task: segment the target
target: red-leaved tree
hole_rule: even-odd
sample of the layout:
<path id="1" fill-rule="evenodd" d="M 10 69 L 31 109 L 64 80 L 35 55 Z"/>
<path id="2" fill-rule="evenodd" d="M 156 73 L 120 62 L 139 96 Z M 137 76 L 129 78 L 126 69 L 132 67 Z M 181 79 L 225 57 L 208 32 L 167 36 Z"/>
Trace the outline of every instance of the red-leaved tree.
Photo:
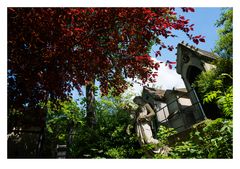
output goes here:
<path id="1" fill-rule="evenodd" d="M 96 80 L 100 82 L 100 89 L 102 94 L 107 94 L 110 89 L 114 89 L 113 94 L 117 95 L 123 92 L 127 87 L 126 78 L 136 78 L 141 79 L 144 84 L 148 81 L 154 82 L 156 74 L 153 73 L 159 68 L 159 64 L 154 62 L 148 53 L 151 48 L 152 44 L 159 44 L 159 51 L 156 51 L 156 56 L 161 56 L 161 49 L 166 48 L 173 51 L 173 46 L 164 44 L 162 38 L 175 37 L 171 30 L 177 30 L 185 32 L 187 36 L 197 44 L 205 41 L 203 36 L 194 36 L 189 33 L 193 30 L 193 26 L 184 16 L 180 16 L 175 12 L 175 8 L 8 8 L 8 93 L 9 109 L 15 108 L 21 111 L 26 111 L 26 107 L 31 110 L 36 110 L 37 103 L 52 99 L 68 99 L 75 87 L 81 93 L 82 86 L 86 86 L 87 100 L 87 115 L 89 124 L 94 123 L 95 112 L 94 103 L 94 85 Z M 194 12 L 194 8 L 181 8 L 185 12 Z"/>

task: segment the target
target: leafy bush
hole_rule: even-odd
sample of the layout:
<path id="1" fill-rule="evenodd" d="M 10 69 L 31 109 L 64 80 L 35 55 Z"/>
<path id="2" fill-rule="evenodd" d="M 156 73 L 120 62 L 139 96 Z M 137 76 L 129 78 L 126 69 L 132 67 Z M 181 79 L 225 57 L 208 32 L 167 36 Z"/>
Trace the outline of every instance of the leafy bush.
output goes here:
<path id="1" fill-rule="evenodd" d="M 219 118 L 215 120 L 207 120 L 199 126 L 195 127 L 191 132 L 187 141 L 180 142 L 175 145 L 171 147 L 172 150 L 168 156 L 170 158 L 231 158 L 233 157 L 232 152 L 233 152 L 232 148 L 233 144 L 232 136 L 233 128 L 232 124 L 232 120 L 225 119 L 221 118 Z"/>
<path id="2" fill-rule="evenodd" d="M 231 85 L 230 88 L 229 86 L 225 92 L 220 91 L 222 90 L 213 91 L 209 92 L 210 93 L 205 94 L 203 101 L 207 103 L 214 102 L 220 107 L 222 111 L 225 116 L 225 117 L 229 117 L 232 118 L 233 114 L 233 88 Z"/>
<path id="3" fill-rule="evenodd" d="M 173 128 L 169 128 L 162 125 L 160 125 L 158 129 L 157 136 L 157 137 L 159 141 L 159 146 L 162 146 L 160 147 L 167 145 L 168 143 L 168 138 L 173 135 L 177 133 L 175 129 Z"/>
<path id="4" fill-rule="evenodd" d="M 78 108 L 75 102 L 60 102 L 61 106 L 57 107 L 48 102 L 48 112 L 47 127 L 46 140 L 50 146 L 45 146 L 47 150 L 46 154 L 54 150 L 57 144 L 67 144 L 68 149 L 67 154 L 67 158 L 141 158 L 145 152 L 142 151 L 135 133 L 133 120 L 130 116 L 133 110 L 129 104 L 130 102 L 129 95 L 123 97 L 119 96 L 114 97 L 110 94 L 107 96 L 102 97 L 96 101 L 96 115 L 97 123 L 95 127 L 93 128 L 88 127 L 85 118 L 85 109 Z M 87 101 L 83 98 L 80 103 L 83 108 Z"/>
<path id="5" fill-rule="evenodd" d="M 206 72 L 203 72 L 199 75 L 194 83 L 194 87 L 198 88 L 198 93 L 200 97 L 204 104 L 207 103 L 211 103 L 215 104 L 221 109 L 222 115 L 226 117 L 227 118 L 232 118 L 233 110 L 233 96 L 232 91 L 233 93 L 232 78 L 232 59 L 230 58 L 220 58 L 216 60 L 214 64 L 216 64 L 216 68 Z M 210 112 L 213 113 L 217 113 L 215 112 Z"/>

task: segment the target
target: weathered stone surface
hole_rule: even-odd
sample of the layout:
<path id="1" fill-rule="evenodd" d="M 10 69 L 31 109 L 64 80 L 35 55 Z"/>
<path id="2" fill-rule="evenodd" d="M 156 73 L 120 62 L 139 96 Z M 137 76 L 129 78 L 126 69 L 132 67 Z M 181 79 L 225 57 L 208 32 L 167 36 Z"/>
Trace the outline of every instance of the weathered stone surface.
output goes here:
<path id="1" fill-rule="evenodd" d="M 218 56 L 213 53 L 197 48 L 188 45 L 183 43 L 179 43 L 177 47 L 177 73 L 181 74 L 182 70 L 181 69 L 185 67 L 187 65 L 194 65 L 198 67 L 203 70 L 205 70 L 204 69 L 201 64 L 203 63 L 207 63 L 211 64 L 211 62 L 220 56 Z"/>
<path id="2" fill-rule="evenodd" d="M 188 92 L 192 91 L 193 87 L 193 83 L 195 82 L 196 78 L 199 74 L 204 71 L 208 71 L 215 68 L 215 67 L 212 63 L 218 56 L 213 53 L 206 51 L 201 49 L 195 48 L 184 43 L 179 43 L 177 47 L 177 61 L 176 70 L 178 74 L 180 74 L 184 82 L 186 88 Z M 206 113 L 210 112 L 213 108 L 209 105 L 205 104 L 206 105 L 200 105 L 199 109 L 197 109 L 194 113 L 194 118 L 196 119 L 203 120 L 202 117 L 202 113 L 204 109 Z M 190 100 L 191 100 L 192 104 L 196 103 L 199 101 L 197 93 L 192 92 L 189 96 Z M 207 115 L 204 114 L 205 117 L 208 117 L 208 113 Z M 218 111 L 216 107 L 214 111 Z"/>
<path id="3" fill-rule="evenodd" d="M 178 134 L 171 138 L 171 142 L 179 141 L 186 137 L 193 125 L 206 119 L 206 117 L 202 108 L 201 104 L 195 91 L 192 87 L 192 85 L 198 75 L 203 71 L 207 71 L 212 69 L 215 67 L 211 63 L 217 56 L 209 52 L 196 48 L 192 46 L 188 46 L 187 44 L 182 43 L 178 44 L 177 51 L 177 73 L 181 75 L 184 82 L 186 88 L 167 90 L 158 89 L 146 87 L 143 88 L 142 98 L 152 107 L 156 114 L 156 120 L 155 129 L 152 129 L 156 131 L 159 125 L 163 125 L 171 128 L 175 128 L 178 132 Z M 167 147 L 158 148 L 155 153 L 167 154 L 169 152 L 169 148 Z M 152 131 L 150 131 L 151 137 L 152 139 Z M 151 130 L 149 125 L 147 129 Z"/>
<path id="4" fill-rule="evenodd" d="M 166 90 L 157 89 L 153 88 L 145 87 L 143 89 L 143 98 L 146 100 L 150 99 L 149 98 L 153 99 L 157 101 L 163 101 L 164 99 L 164 97 Z"/>

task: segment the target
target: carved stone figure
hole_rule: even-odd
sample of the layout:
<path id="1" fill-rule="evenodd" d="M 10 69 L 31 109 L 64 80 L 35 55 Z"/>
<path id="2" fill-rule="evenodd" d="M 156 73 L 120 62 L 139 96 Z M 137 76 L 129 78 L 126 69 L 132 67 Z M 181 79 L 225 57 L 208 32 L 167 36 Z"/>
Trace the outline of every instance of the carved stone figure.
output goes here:
<path id="1" fill-rule="evenodd" d="M 152 151 L 155 153 L 161 153 L 161 151 L 161 150 L 163 150 L 156 145 L 160 142 L 158 140 L 153 138 L 152 130 L 151 127 L 150 123 L 152 119 L 152 118 L 155 114 L 155 113 L 149 104 L 144 101 L 142 97 L 138 96 L 136 97 L 135 97 L 133 101 L 138 105 L 138 107 L 136 111 L 136 132 L 139 139 L 139 141 L 140 145 L 149 144 L 155 144 L 156 146 L 154 150 Z"/>

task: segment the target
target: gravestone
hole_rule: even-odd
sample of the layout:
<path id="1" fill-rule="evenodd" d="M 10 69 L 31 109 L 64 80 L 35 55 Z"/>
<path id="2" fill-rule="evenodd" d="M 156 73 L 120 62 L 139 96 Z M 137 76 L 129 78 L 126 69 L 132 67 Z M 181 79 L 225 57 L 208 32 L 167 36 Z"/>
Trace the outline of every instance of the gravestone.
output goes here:
<path id="1" fill-rule="evenodd" d="M 65 145 L 57 145 L 56 149 L 57 155 L 56 153 L 57 158 L 66 158 L 67 152 L 67 146 Z"/>

